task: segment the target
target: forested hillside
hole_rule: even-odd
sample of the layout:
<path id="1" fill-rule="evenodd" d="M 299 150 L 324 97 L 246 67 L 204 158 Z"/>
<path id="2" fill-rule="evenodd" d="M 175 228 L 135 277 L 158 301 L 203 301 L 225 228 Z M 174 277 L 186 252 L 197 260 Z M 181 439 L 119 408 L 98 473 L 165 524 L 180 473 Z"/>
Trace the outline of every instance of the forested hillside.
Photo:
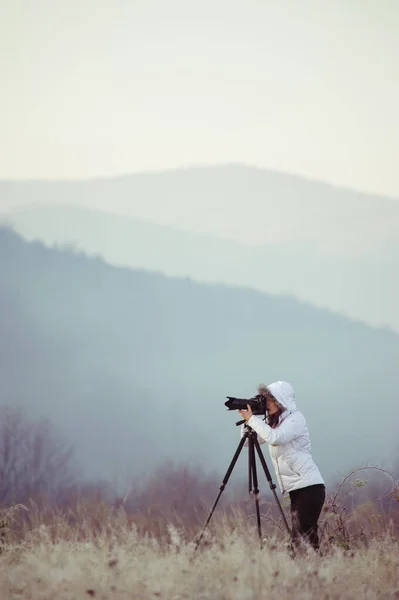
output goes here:
<path id="1" fill-rule="evenodd" d="M 121 476 L 146 470 L 168 458 L 205 463 L 220 472 L 225 470 L 238 442 L 238 430 L 234 425 L 237 415 L 225 412 L 225 395 L 252 396 L 258 383 L 287 378 L 295 387 L 298 404 L 308 419 L 316 460 L 328 477 L 368 461 L 393 463 L 397 434 L 397 366 L 399 362 L 399 337 L 390 331 L 375 329 L 336 314 L 280 296 L 274 296 L 243 288 L 199 284 L 189 279 L 170 278 L 154 273 L 110 266 L 101 260 L 24 241 L 9 228 L 0 229 L 0 340 L 1 404 L 21 405 L 52 418 L 75 444 L 78 457 L 90 475 Z"/>

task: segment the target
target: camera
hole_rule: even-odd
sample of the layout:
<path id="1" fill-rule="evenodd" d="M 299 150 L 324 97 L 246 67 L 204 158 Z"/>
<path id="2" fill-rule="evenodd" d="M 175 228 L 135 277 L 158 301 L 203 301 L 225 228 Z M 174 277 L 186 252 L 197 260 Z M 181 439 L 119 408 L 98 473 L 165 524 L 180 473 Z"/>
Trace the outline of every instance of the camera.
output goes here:
<path id="1" fill-rule="evenodd" d="M 266 415 L 267 407 L 266 400 L 266 396 L 259 394 L 251 398 L 247 399 L 232 397 L 227 396 L 228 400 L 225 402 L 225 406 L 230 410 L 236 410 L 247 409 L 247 405 L 251 405 L 250 406 L 254 415 Z"/>

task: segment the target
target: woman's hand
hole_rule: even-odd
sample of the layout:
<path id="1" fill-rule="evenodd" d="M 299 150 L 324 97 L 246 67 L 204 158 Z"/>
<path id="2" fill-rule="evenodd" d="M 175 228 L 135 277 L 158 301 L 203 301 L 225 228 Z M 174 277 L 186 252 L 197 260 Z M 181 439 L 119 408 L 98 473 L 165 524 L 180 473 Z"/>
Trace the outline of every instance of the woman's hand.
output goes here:
<path id="1" fill-rule="evenodd" d="M 253 415 L 253 413 L 250 405 L 248 403 L 246 411 L 245 409 L 239 410 L 239 412 L 242 417 L 245 421 L 248 421 Z"/>

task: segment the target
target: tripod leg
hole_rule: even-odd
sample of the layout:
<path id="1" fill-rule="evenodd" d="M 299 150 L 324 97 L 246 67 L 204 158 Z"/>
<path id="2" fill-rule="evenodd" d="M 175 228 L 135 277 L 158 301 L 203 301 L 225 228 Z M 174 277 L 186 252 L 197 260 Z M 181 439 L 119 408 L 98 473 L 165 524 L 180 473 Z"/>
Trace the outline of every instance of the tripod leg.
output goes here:
<path id="1" fill-rule="evenodd" d="M 273 494 L 277 505 L 279 509 L 285 525 L 288 532 L 290 535 L 290 529 L 284 512 L 276 492 L 276 485 L 273 483 L 272 478 L 261 449 L 257 437 L 254 437 L 253 441 L 256 449 L 265 474 L 267 480 L 270 488 Z"/>
<path id="2" fill-rule="evenodd" d="M 203 528 L 197 540 L 196 545 L 194 551 L 196 551 L 201 541 L 207 527 L 211 519 L 215 509 L 217 505 L 221 495 L 225 488 L 243 447 L 248 436 L 245 434 L 240 441 L 236 451 L 230 464 L 220 487 L 219 492 L 212 508 L 207 519 Z"/>
<path id="3" fill-rule="evenodd" d="M 250 433 L 248 436 L 248 492 L 250 495 L 253 489 L 253 471 L 252 473 L 253 464 L 254 448 L 252 439 Z"/>
<path id="4" fill-rule="evenodd" d="M 257 470 L 255 456 L 254 442 L 253 433 L 249 437 L 249 463 L 250 467 L 249 470 L 252 475 L 253 481 L 253 489 L 255 500 L 256 513 L 258 534 L 261 548 L 262 548 L 262 533 L 261 529 L 260 506 L 260 497 L 258 483 Z"/>

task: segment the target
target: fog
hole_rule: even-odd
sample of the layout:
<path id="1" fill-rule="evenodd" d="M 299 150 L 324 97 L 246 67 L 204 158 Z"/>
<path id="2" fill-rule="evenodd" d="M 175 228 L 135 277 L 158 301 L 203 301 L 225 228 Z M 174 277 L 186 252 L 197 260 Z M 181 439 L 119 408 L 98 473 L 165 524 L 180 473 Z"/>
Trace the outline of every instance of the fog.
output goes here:
<path id="1" fill-rule="evenodd" d="M 53 445 L 72 449 L 83 481 L 102 479 L 118 486 L 154 472 L 169 460 L 223 474 L 238 444 L 237 416 L 225 412 L 226 395 L 251 397 L 260 383 L 290 380 L 309 425 L 314 457 L 329 484 L 354 467 L 370 464 L 393 466 L 397 455 L 399 332 L 399 173 L 395 159 L 399 155 L 398 84 L 399 19 L 396 4 L 339 3 L 327 8 L 314 1 L 273 3 L 250 1 L 217 2 L 72 0 L 67 4 L 41 0 L 33 4 L 18 1 L 1 5 L 0 46 L 7 58 L 0 66 L 2 89 L 0 97 L 0 442 L 3 459 L 12 446 L 19 471 L 2 462 L 0 478 L 19 472 L 30 481 L 26 494 L 49 488 L 48 483 L 66 462 L 64 450 L 51 460 Z M 26 443 L 19 454 L 14 440 L 21 437 Z M 8 483 L 0 492 L 11 504 Z"/>
<path id="2" fill-rule="evenodd" d="M 297 392 L 298 405 L 307 416 L 317 460 L 327 477 L 335 478 L 344 470 L 363 463 L 394 464 L 397 440 L 396 397 L 399 336 L 292 299 L 243 288 L 197 283 L 189 279 L 170 278 L 160 274 L 110 266 L 101 259 L 26 242 L 10 230 L 3 227 L 0 238 L 2 303 L 1 360 L 2 400 L 9 405 L 25 407 L 33 415 L 46 415 L 59 427 L 68 440 L 74 444 L 85 476 L 122 479 L 147 472 L 168 458 L 190 464 L 207 464 L 219 474 L 228 463 L 239 440 L 235 416 L 225 412 L 225 395 L 252 396 L 259 382 L 282 378 L 291 381 Z M 376 401 L 391 418 L 379 419 Z"/>

